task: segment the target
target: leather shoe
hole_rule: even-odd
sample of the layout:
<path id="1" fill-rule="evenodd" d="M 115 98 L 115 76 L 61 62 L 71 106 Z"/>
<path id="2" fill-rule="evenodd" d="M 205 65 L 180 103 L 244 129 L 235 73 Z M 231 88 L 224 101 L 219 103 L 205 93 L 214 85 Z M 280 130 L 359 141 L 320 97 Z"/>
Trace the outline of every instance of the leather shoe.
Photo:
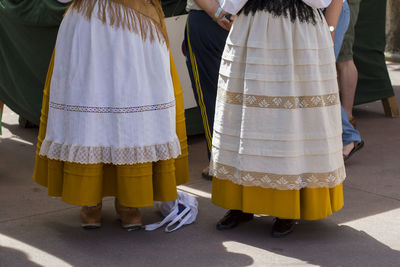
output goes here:
<path id="1" fill-rule="evenodd" d="M 127 207 L 120 204 L 117 198 L 116 198 L 114 203 L 115 205 L 115 209 L 121 220 L 121 227 L 129 231 L 138 230 L 143 228 L 142 223 L 141 214 L 138 208 L 134 207 Z"/>
<path id="2" fill-rule="evenodd" d="M 100 228 L 101 226 L 101 215 L 102 203 L 98 203 L 97 205 L 93 206 L 84 206 L 82 207 L 80 212 L 81 224 L 82 227 L 87 230 Z"/>
<path id="3" fill-rule="evenodd" d="M 216 228 L 219 230 L 225 230 L 230 229 L 236 227 L 239 223 L 244 222 L 251 220 L 252 220 L 254 215 L 251 213 L 245 213 L 240 210 L 229 210 L 219 222 L 217 223 Z"/>
<path id="4" fill-rule="evenodd" d="M 298 220 L 290 219 L 283 219 L 275 218 L 274 225 L 273 223 L 271 235 L 276 238 L 285 236 L 291 233 L 294 229 L 294 225 L 298 223 Z"/>

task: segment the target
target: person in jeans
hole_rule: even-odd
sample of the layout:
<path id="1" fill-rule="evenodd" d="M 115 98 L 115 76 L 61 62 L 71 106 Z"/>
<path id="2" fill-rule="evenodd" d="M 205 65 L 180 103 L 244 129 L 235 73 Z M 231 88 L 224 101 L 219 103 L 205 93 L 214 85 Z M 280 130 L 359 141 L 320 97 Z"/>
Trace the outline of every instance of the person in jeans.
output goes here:
<path id="1" fill-rule="evenodd" d="M 355 120 L 352 113 L 353 106 L 354 100 L 358 77 L 358 72 L 353 60 L 353 48 L 355 36 L 355 27 L 358 17 L 361 0 L 347 0 L 349 6 L 350 12 L 350 20 L 349 25 L 346 32 L 344 36 L 343 43 L 337 58 L 337 64 L 338 76 L 339 88 L 341 96 L 341 100 L 343 107 L 350 122 L 355 126 Z"/>
<path id="2" fill-rule="evenodd" d="M 342 136 L 343 146 L 343 156 L 345 161 L 349 159 L 353 154 L 359 150 L 364 146 L 364 142 L 361 138 L 360 134 L 354 127 L 350 122 L 344 109 L 341 105 L 342 126 L 343 132 Z M 342 45 L 344 37 L 349 25 L 350 21 L 350 11 L 349 6 L 346 0 L 344 0 L 342 10 L 340 14 L 337 26 L 334 32 L 334 50 L 336 59 L 338 58 Z"/>

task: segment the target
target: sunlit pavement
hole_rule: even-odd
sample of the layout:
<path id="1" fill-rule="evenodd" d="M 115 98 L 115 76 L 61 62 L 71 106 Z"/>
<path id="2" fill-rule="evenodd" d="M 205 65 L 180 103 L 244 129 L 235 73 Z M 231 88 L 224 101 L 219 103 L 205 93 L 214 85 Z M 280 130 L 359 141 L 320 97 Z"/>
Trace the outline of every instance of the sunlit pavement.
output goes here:
<path id="1" fill-rule="evenodd" d="M 214 224 L 226 211 L 210 203 L 211 183 L 201 178 L 201 170 L 207 163 L 204 139 L 199 136 L 190 138 L 190 167 L 191 181 L 180 189 L 196 195 L 200 206 L 198 218 L 194 224 L 168 234 L 161 229 L 151 232 L 140 231 L 128 232 L 121 229 L 113 208 L 113 200 L 109 198 L 104 199 L 103 224 L 101 229 L 90 231 L 82 230 L 79 225 L 79 208 L 65 204 L 58 199 L 48 197 L 46 190 L 32 181 L 37 129 L 22 129 L 18 127 L 18 116 L 6 107 L 3 119 L 3 134 L 0 146 L 0 266 L 241 266 L 306 265 L 329 266 L 400 266 L 400 119 L 384 118 L 381 102 L 357 106 L 354 112 L 359 129 L 366 144 L 363 150 L 354 155 L 347 164 L 348 177 L 344 184 L 345 194 L 345 207 L 327 219 L 316 221 L 302 221 L 291 235 L 280 239 L 274 239 L 269 236 L 273 218 L 266 216 L 257 216 L 254 220 L 229 231 L 217 231 Z M 389 63 L 390 74 L 400 105 L 400 64 Z M 144 223 L 151 223 L 163 219 L 155 207 L 142 209 Z"/>

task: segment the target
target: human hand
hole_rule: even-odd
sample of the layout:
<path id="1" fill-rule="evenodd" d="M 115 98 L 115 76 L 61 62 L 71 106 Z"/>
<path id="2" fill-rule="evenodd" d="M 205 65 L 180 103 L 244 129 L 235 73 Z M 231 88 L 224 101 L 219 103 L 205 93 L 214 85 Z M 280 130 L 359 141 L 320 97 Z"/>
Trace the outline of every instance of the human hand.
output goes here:
<path id="1" fill-rule="evenodd" d="M 236 15 L 232 15 L 223 10 L 222 10 L 218 17 L 216 21 L 218 24 L 220 26 L 226 30 L 229 31 L 233 23 L 236 18 Z"/>

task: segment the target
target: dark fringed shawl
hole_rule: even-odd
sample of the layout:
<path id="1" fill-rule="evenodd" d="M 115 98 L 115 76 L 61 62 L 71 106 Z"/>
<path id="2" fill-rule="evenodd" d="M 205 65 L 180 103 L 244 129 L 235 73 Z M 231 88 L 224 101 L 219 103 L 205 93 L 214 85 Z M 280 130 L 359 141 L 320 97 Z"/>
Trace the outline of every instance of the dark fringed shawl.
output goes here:
<path id="1" fill-rule="evenodd" d="M 270 13 L 275 16 L 282 16 L 289 17 L 293 23 L 297 18 L 302 22 L 306 22 L 316 24 L 316 14 L 317 14 L 313 8 L 307 5 L 301 0 L 249 0 L 241 10 L 239 14 L 243 13 L 243 14 L 247 15 L 251 13 L 253 14 L 258 10 L 262 11 L 266 11 Z M 320 12 L 317 13 L 321 16 Z"/>

